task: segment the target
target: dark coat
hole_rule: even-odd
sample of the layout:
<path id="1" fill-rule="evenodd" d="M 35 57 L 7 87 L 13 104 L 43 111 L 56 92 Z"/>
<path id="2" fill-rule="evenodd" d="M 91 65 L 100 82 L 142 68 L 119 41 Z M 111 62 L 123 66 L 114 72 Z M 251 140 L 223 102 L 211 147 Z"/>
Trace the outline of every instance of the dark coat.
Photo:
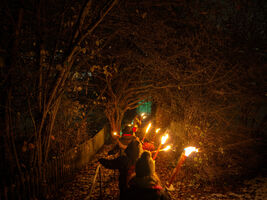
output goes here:
<path id="1" fill-rule="evenodd" d="M 125 151 L 124 150 L 125 155 L 122 155 L 114 159 L 109 160 L 107 159 L 99 159 L 99 161 L 105 168 L 112 169 L 118 169 L 119 171 L 119 182 L 120 196 L 122 199 L 122 197 L 128 186 L 128 182 L 130 177 L 132 177 L 132 176 L 135 171 L 135 166 L 136 162 L 140 155 L 142 151 L 142 147 L 140 142 L 136 140 L 133 140 L 127 147 Z"/>
<path id="2" fill-rule="evenodd" d="M 130 185 L 126 192 L 123 200 L 170 200 L 170 198 L 168 194 L 167 193 L 156 180 L 151 177 L 146 177 L 138 178 L 134 177 L 130 182 L 129 185 Z"/>
<path id="3" fill-rule="evenodd" d="M 135 166 L 133 165 L 131 165 L 131 163 L 128 157 L 126 156 L 118 156 L 120 157 L 111 160 L 105 159 L 100 159 L 99 161 L 105 168 L 112 169 L 118 169 L 119 171 L 119 186 L 121 199 L 123 197 L 127 188 L 128 182 L 128 180 L 132 173 L 134 173 L 134 168 L 133 170 L 131 169 Z"/>

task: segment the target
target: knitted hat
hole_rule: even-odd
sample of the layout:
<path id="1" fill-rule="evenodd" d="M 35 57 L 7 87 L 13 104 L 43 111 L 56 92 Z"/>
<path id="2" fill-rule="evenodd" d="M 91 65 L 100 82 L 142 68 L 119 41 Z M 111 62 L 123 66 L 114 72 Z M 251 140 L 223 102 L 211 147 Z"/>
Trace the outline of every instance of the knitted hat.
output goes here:
<path id="1" fill-rule="evenodd" d="M 135 162 L 140 156 L 142 152 L 142 146 L 140 142 L 138 140 L 134 139 L 129 143 L 129 144 L 125 150 L 126 155 L 135 163 Z"/>
<path id="2" fill-rule="evenodd" d="M 132 129 L 130 126 L 125 126 L 122 131 L 122 135 L 132 135 L 133 134 Z"/>
<path id="3" fill-rule="evenodd" d="M 155 162 L 151 157 L 151 153 L 148 151 L 144 151 L 141 156 L 138 160 L 136 164 L 136 168 L 135 169 L 136 173 L 136 177 L 152 176 L 155 172 Z"/>

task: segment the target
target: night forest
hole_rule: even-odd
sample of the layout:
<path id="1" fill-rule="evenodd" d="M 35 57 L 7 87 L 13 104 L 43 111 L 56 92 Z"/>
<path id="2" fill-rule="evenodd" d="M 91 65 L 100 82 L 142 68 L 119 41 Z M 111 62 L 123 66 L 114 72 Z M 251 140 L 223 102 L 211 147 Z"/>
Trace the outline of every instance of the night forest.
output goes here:
<path id="1" fill-rule="evenodd" d="M 179 182 L 189 180 L 195 184 L 212 185 L 234 184 L 241 180 L 252 178 L 266 169 L 267 90 L 266 39 L 267 0 L 86 0 L 3 0 L 0 4 L 0 118 L 0 175 L 0 199 L 46 199 L 49 193 L 55 193 L 61 185 L 57 181 L 71 181 L 72 176 L 68 173 L 79 159 L 83 159 L 82 155 L 78 158 L 68 157 L 69 152 L 77 152 L 81 146 L 104 129 L 105 144 L 114 144 L 114 132 L 121 132 L 125 124 L 132 121 L 140 105 L 150 102 L 151 108 L 150 118 L 154 128 L 159 127 L 169 133 L 169 141 L 172 145 L 172 153 L 176 159 L 171 163 L 164 163 L 172 170 L 185 146 L 195 146 L 200 150 L 183 164 Z M 28 189 L 31 182 L 36 189 Z M 156 169 L 160 169 L 161 165 L 156 162 Z M 171 152 L 158 154 L 160 157 Z M 44 185 L 52 186 L 44 190 Z M 64 164 L 68 161 L 75 164 Z"/>

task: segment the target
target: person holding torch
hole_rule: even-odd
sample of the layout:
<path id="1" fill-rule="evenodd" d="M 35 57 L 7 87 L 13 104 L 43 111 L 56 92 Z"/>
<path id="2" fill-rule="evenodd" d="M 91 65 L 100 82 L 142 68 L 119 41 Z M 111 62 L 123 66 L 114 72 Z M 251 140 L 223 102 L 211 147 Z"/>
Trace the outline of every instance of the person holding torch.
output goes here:
<path id="1" fill-rule="evenodd" d="M 102 166 L 103 165 L 106 168 L 110 169 L 119 170 L 119 182 L 120 196 L 120 200 L 124 199 L 124 197 L 126 194 L 126 189 L 127 189 L 130 178 L 134 172 L 136 162 L 142 153 L 143 152 L 141 144 L 138 140 L 132 140 L 131 142 L 127 147 L 122 155 L 118 157 L 113 159 L 109 159 L 101 158 L 98 160 Z"/>
<path id="2" fill-rule="evenodd" d="M 139 159 L 137 160 L 135 170 L 136 174 L 129 182 L 129 189 L 126 191 L 125 200 L 170 200 L 170 198 L 166 190 L 162 187 L 161 182 L 157 175 L 156 176 L 155 167 L 155 161 L 152 159 L 151 154 L 149 151 L 144 151 Z"/>
<path id="3" fill-rule="evenodd" d="M 146 131 L 144 135 L 142 140 L 143 148 L 144 150 L 153 151 L 155 148 L 154 144 L 148 141 L 145 141 L 146 136 L 149 131 L 151 127 L 152 123 L 149 123 L 146 129 Z"/>
<path id="4" fill-rule="evenodd" d="M 116 140 L 116 144 L 108 153 L 108 155 L 114 155 L 118 153 L 118 152 L 122 152 L 126 149 L 128 144 L 132 142 L 131 141 L 138 139 L 138 140 L 140 139 L 135 136 L 134 136 L 130 126 L 125 126 L 122 131 L 122 135 L 121 137 L 115 132 L 114 131 L 113 136 L 115 136 Z"/>

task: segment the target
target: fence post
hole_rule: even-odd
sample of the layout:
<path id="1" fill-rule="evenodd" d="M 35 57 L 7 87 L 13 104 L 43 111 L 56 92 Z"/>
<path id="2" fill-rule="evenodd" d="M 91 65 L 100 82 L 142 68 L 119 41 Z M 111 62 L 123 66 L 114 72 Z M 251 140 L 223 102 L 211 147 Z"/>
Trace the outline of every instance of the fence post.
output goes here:
<path id="1" fill-rule="evenodd" d="M 42 195 L 49 195 L 59 187 L 65 180 L 69 180 L 70 176 L 73 176 L 77 170 L 82 168 L 90 161 L 92 156 L 96 153 L 103 144 L 102 137 L 106 138 L 105 137 L 107 127 L 106 126 L 95 135 L 95 136 L 88 140 L 84 143 L 67 152 L 62 155 L 57 157 L 44 165 L 41 171 L 37 168 L 33 168 L 23 174 L 12 182 L 15 184 L 10 186 L 3 186 L 0 191 L 0 200 L 9 200 L 13 198 L 17 200 L 24 199 L 38 198 L 42 198 Z M 103 187 L 102 174 L 100 167 L 97 168 L 96 178 L 99 172 L 100 198 L 102 198 Z M 88 157 L 84 157 L 88 155 Z"/>
<path id="2" fill-rule="evenodd" d="M 100 189 L 100 199 L 102 199 L 102 171 L 100 166 L 99 171 L 99 175 Z"/>

